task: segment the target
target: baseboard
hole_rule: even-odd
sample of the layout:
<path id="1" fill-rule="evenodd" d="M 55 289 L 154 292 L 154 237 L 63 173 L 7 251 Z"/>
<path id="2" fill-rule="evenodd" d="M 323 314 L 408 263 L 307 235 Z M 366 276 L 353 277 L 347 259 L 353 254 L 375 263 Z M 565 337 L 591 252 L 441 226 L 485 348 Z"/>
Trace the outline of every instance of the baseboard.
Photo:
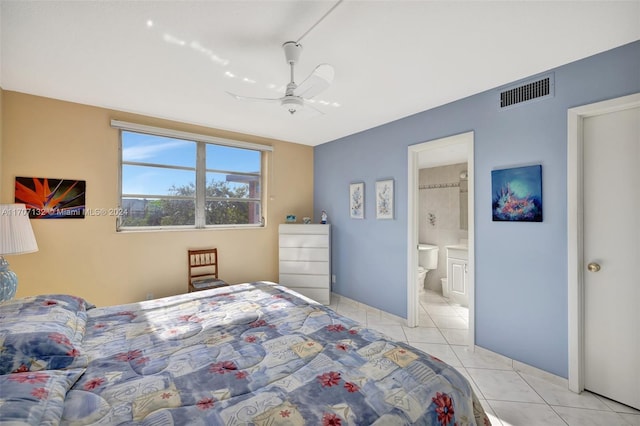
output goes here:
<path id="1" fill-rule="evenodd" d="M 341 302 L 349 304 L 353 306 L 361 309 L 379 311 L 383 315 L 388 318 L 392 319 L 397 322 L 403 324 L 401 325 L 407 326 L 407 319 L 387 312 L 383 310 L 376 308 L 366 304 L 336 293 L 331 292 L 331 297 L 332 305 L 334 301 L 340 300 Z"/>
<path id="2" fill-rule="evenodd" d="M 512 367 L 515 371 L 520 372 L 543 379 L 558 386 L 569 389 L 568 379 L 564 378 L 527 364 L 510 358 L 479 346 L 475 346 L 476 351 L 490 354 L 499 357 L 512 364 Z"/>

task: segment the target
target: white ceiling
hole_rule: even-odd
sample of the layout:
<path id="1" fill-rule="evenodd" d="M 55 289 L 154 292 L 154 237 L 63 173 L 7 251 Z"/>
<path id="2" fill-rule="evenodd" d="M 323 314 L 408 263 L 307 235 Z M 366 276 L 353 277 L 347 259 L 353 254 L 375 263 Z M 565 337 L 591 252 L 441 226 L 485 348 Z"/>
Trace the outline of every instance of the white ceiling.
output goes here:
<path id="1" fill-rule="evenodd" d="M 302 40 L 304 48 L 296 74 L 298 83 L 320 63 L 333 64 L 336 75 L 331 87 L 315 98 L 329 105 L 315 104 L 326 113 L 318 116 L 291 115 L 276 104 L 239 102 L 226 94 L 225 90 L 248 96 L 277 98 L 283 94 L 268 86 L 284 87 L 290 73 L 281 48 L 283 42 L 300 38 L 336 1 L 62 1 L 1 0 L 0 86 L 4 89 L 121 110 L 315 146 L 535 74 L 566 63 L 640 39 L 640 1 L 403 1 L 399 0 L 377 1 L 346 0 Z"/>

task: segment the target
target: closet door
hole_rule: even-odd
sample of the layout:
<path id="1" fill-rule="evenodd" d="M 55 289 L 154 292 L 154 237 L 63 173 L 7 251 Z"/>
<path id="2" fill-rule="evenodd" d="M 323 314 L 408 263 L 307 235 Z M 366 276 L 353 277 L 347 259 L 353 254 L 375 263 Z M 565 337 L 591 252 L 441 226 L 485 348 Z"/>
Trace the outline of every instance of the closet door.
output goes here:
<path id="1" fill-rule="evenodd" d="M 584 359 L 585 389 L 631 406 L 640 409 L 640 318 L 637 311 L 640 300 L 640 280 L 635 269 L 640 258 L 640 223 L 637 216 L 640 211 L 640 127 L 640 106 L 620 111 L 585 118 L 583 124 L 584 186 Z"/>

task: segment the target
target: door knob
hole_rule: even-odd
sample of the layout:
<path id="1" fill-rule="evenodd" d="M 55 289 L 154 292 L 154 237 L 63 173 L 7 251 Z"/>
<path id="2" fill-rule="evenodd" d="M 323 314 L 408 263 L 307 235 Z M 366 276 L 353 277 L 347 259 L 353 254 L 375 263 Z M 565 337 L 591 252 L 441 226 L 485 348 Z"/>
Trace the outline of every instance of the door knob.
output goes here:
<path id="1" fill-rule="evenodd" d="M 601 266 L 597 263 L 592 262 L 587 265 L 587 269 L 591 272 L 598 272 L 601 268 Z"/>

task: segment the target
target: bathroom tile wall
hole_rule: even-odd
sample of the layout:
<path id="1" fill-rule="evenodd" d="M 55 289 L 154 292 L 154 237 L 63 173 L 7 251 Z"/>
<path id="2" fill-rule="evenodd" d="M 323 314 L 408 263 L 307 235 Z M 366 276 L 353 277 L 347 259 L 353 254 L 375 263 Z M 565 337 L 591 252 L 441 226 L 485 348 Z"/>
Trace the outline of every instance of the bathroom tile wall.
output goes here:
<path id="1" fill-rule="evenodd" d="M 445 246 L 456 244 L 468 239 L 468 233 L 466 229 L 461 229 L 460 216 L 460 206 L 461 174 L 467 170 L 467 163 L 461 163 L 450 165 L 423 169 L 419 170 L 419 242 L 439 245 L 438 271 L 430 271 L 425 280 L 425 287 L 441 293 L 440 279 L 446 277 L 446 251 Z M 462 189 L 466 190 L 466 180 L 462 185 Z"/>

